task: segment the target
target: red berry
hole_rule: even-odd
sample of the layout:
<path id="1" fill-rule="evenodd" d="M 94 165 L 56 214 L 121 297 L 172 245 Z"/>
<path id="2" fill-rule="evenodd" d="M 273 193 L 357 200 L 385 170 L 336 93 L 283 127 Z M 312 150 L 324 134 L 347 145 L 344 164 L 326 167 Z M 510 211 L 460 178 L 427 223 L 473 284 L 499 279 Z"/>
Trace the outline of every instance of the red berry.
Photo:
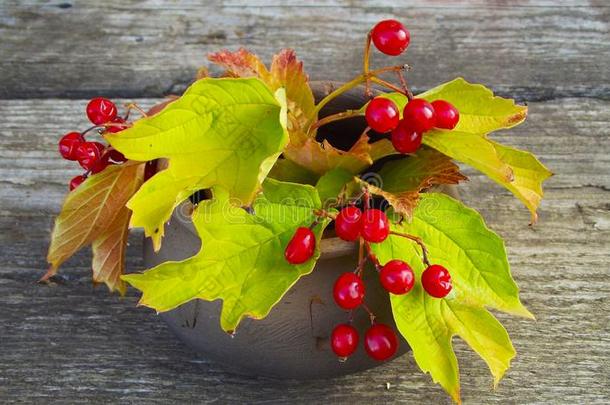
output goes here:
<path id="1" fill-rule="evenodd" d="M 365 292 L 365 286 L 361 278 L 357 275 L 351 272 L 347 272 L 340 275 L 336 281 L 333 288 L 333 296 L 338 306 L 346 310 L 350 310 L 355 308 L 362 304 Z"/>
<path id="2" fill-rule="evenodd" d="M 76 160 L 76 150 L 79 145 L 84 142 L 84 138 L 80 133 L 76 132 L 71 132 L 66 134 L 60 139 L 59 144 L 59 152 L 64 159 L 71 160 Z"/>
<path id="3" fill-rule="evenodd" d="M 378 243 L 383 241 L 388 237 L 390 229 L 388 219 L 385 213 L 377 209 L 369 209 L 364 211 L 361 230 L 362 236 L 367 242 Z"/>
<path id="4" fill-rule="evenodd" d="M 459 120 L 459 111 L 450 103 L 446 101 L 442 100 L 436 100 L 431 103 L 435 113 L 436 122 L 435 125 L 437 128 L 448 129 L 454 129 L 457 124 Z"/>
<path id="5" fill-rule="evenodd" d="M 408 102 L 403 111 L 403 120 L 414 130 L 418 132 L 423 133 L 431 129 L 435 126 L 435 112 L 433 106 L 425 100 L 416 98 L 415 98 Z"/>
<path id="6" fill-rule="evenodd" d="M 397 128 L 392 131 L 391 136 L 391 140 L 394 147 L 397 151 L 404 154 L 415 153 L 421 145 L 422 141 L 422 134 L 414 130 L 403 120 L 401 120 Z"/>
<path id="7" fill-rule="evenodd" d="M 95 165 L 101 157 L 104 150 L 104 145 L 98 142 L 83 142 L 77 147 L 76 152 L 76 156 L 79 163 L 85 170 L 89 170 L 93 169 Z"/>
<path id="8" fill-rule="evenodd" d="M 299 227 L 285 249 L 285 257 L 289 264 L 300 264 L 305 262 L 313 256 L 315 248 L 315 235 L 308 227 Z"/>
<path id="9" fill-rule="evenodd" d="M 451 278 L 449 272 L 442 265 L 430 265 L 422 274 L 421 279 L 423 287 L 429 295 L 438 298 L 443 298 L 451 291 L 452 287 Z"/>
<path id="10" fill-rule="evenodd" d="M 70 191 L 74 190 L 76 188 L 86 180 L 86 177 L 82 175 L 78 175 L 71 179 L 69 186 Z"/>
<path id="11" fill-rule="evenodd" d="M 376 97 L 369 102 L 365 112 L 365 116 L 368 126 L 372 128 L 375 131 L 381 133 L 386 133 L 396 128 L 399 122 L 399 110 L 393 101 L 386 98 Z"/>
<path id="12" fill-rule="evenodd" d="M 108 153 L 105 153 L 103 151 L 101 157 L 97 160 L 91 169 L 91 173 L 95 174 L 100 172 L 102 171 L 111 164 Z"/>
<path id="13" fill-rule="evenodd" d="M 396 335 L 392 329 L 386 325 L 378 323 L 376 323 L 368 329 L 365 335 L 364 343 L 365 349 L 369 356 L 376 360 L 381 361 L 386 360 L 393 356 L 396 352 L 398 347 L 398 341 Z"/>
<path id="14" fill-rule="evenodd" d="M 371 32 L 371 38 L 376 48 L 383 53 L 388 55 L 395 56 L 399 55 L 408 47 L 410 40 L 410 33 L 401 23 L 392 19 L 381 21 L 375 25 Z"/>
<path id="15" fill-rule="evenodd" d="M 380 274 L 380 281 L 383 287 L 389 292 L 398 295 L 406 294 L 411 290 L 414 284 L 414 272 L 408 264 L 400 260 L 391 260 L 382 267 Z"/>
<path id="16" fill-rule="evenodd" d="M 338 324 L 333 330 L 331 336 L 331 347 L 334 353 L 339 357 L 344 358 L 349 356 L 356 351 L 359 340 L 359 335 L 356 329 L 352 326 L 348 324 Z"/>
<path id="17" fill-rule="evenodd" d="M 117 114 L 117 108 L 115 104 L 111 101 L 107 99 L 102 97 L 98 97 L 90 100 L 86 108 L 86 113 L 90 121 L 95 125 L 99 125 L 110 122 L 116 118 Z"/>
<path id="18" fill-rule="evenodd" d="M 122 153 L 115 149 L 112 149 L 106 152 L 109 160 L 115 163 L 122 163 L 126 161 L 127 161 L 127 159 Z"/>
<path id="19" fill-rule="evenodd" d="M 124 130 L 125 129 L 129 127 L 126 125 L 122 125 L 118 126 L 111 125 L 113 126 L 107 126 L 105 130 L 105 132 L 112 133 L 117 133 Z M 110 123 L 115 124 L 124 124 L 125 120 L 124 119 L 120 117 L 115 117 L 117 118 L 112 119 Z"/>
<path id="20" fill-rule="evenodd" d="M 337 216 L 335 220 L 335 230 L 338 237 L 346 241 L 353 241 L 359 238 L 360 234 L 362 211 L 358 208 L 353 206 L 349 206 L 342 209 Z"/>

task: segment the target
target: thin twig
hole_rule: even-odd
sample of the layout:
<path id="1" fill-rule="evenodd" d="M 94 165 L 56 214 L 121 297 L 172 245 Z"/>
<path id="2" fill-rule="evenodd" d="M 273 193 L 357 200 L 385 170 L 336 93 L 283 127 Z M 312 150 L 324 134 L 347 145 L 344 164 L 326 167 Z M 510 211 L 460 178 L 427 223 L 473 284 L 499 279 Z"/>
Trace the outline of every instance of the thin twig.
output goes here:
<path id="1" fill-rule="evenodd" d="M 332 122 L 364 115 L 363 113 L 358 110 L 347 110 L 342 112 L 330 115 L 323 118 L 317 121 L 310 126 L 309 131 L 310 132 L 324 125 L 326 125 Z"/>
<path id="2" fill-rule="evenodd" d="M 421 247 L 422 251 L 422 259 L 423 263 L 427 266 L 430 266 L 430 263 L 428 259 L 428 251 L 422 239 L 414 235 L 407 234 L 394 231 L 391 231 L 390 234 L 402 237 L 411 240 L 415 242 Z"/>
<path id="3" fill-rule="evenodd" d="M 368 313 L 370 320 L 372 326 L 375 322 L 375 320 L 376 316 L 374 314 L 367 305 L 363 302 L 361 305 L 361 307 Z"/>

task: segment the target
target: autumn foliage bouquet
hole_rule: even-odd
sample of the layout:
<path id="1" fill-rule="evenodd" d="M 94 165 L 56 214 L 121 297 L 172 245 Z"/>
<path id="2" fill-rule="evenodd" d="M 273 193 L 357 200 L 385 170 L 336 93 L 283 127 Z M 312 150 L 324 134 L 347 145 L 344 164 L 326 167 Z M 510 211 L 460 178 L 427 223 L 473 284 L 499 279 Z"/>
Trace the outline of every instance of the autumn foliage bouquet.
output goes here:
<path id="1" fill-rule="evenodd" d="M 361 345 L 372 358 L 383 361 L 395 355 L 398 339 L 394 326 L 378 323 L 366 304 L 366 287 L 361 277 L 368 262 L 389 295 L 397 331 L 407 341 L 420 368 L 431 375 L 456 401 L 460 401 L 458 365 L 450 340 L 458 334 L 486 361 L 497 384 L 516 354 L 506 330 L 487 309 L 533 318 L 519 300 L 518 289 L 511 276 L 503 240 L 486 227 L 480 215 L 454 198 L 433 191 L 435 185 L 456 184 L 466 179 L 454 161 L 470 165 L 513 193 L 530 210 L 533 223 L 542 195 L 542 182 L 552 174 L 530 153 L 497 143 L 488 136 L 491 132 L 520 124 L 526 118 L 527 108 L 493 94 L 488 88 L 459 78 L 414 96 L 407 85 L 408 64 L 372 69 L 369 65 L 371 45 L 387 55 L 401 55 L 410 43 L 409 32 L 396 20 L 384 20 L 368 33 L 361 73 L 347 83 L 333 88 L 316 104 L 304 69 L 291 49 L 281 51 L 267 68 L 255 55 L 244 49 L 212 53 L 208 59 L 226 70 L 222 78 L 210 78 L 206 69 L 201 69 L 195 82 L 179 97 L 173 97 L 147 111 L 130 104 L 120 116 L 114 103 L 104 98 L 91 99 L 86 112 L 93 126 L 85 131 L 68 133 L 58 143 L 63 158 L 78 161 L 86 173 L 71 180 L 70 191 L 56 220 L 48 255 L 50 267 L 43 280 L 53 277 L 59 266 L 79 249 L 91 243 L 93 252 L 93 280 L 123 294 L 127 283 L 142 291 L 141 304 L 162 313 L 194 299 L 223 300 L 220 328 L 233 334 L 243 317 L 264 318 L 299 278 L 315 270 L 321 237 L 330 234 L 359 245 L 358 267 L 342 274 L 331 287 L 337 305 L 346 311 L 345 322 L 329 332 L 332 351 L 344 361 Z M 163 242 L 164 226 L 177 206 L 191 199 L 189 215 L 202 242 L 200 253 L 183 261 L 163 263 L 142 273 L 123 274 L 128 228 L 141 227 L 158 250 Z M 354 144 L 344 151 L 320 136 L 319 129 L 329 123 L 363 116 L 368 126 Z M 370 100 L 359 108 L 322 116 L 319 111 L 338 96 L 359 87 Z M 353 311 L 369 311 L 371 326 L 359 332 L 351 323 Z M 362 175 L 374 169 L 379 181 L 371 185 Z M 88 139 L 97 133 L 106 143 Z M 192 198 L 204 192 L 206 198 Z"/>

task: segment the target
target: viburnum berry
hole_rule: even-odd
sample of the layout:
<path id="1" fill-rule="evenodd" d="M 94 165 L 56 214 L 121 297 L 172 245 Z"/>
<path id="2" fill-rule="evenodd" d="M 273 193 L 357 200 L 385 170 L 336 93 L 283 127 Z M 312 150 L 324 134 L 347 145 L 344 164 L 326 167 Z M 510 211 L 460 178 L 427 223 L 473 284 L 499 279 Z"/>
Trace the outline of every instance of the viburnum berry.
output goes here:
<path id="1" fill-rule="evenodd" d="M 70 183 L 69 184 L 69 190 L 71 191 L 78 187 L 79 186 L 86 180 L 86 176 L 80 175 L 78 175 L 71 179 Z"/>
<path id="2" fill-rule="evenodd" d="M 390 229 L 388 219 L 386 215 L 383 211 L 376 209 L 369 209 L 364 211 L 362 219 L 362 226 L 361 230 L 362 236 L 367 242 L 378 243 L 383 241 L 388 237 Z"/>
<path id="3" fill-rule="evenodd" d="M 398 126 L 391 132 L 391 141 L 395 149 L 399 152 L 404 154 L 415 153 L 421 145 L 422 141 L 422 133 L 415 130 L 403 120 L 401 120 Z"/>
<path id="4" fill-rule="evenodd" d="M 86 112 L 87 116 L 92 123 L 96 125 L 100 125 L 113 121 L 117 116 L 117 108 L 115 104 L 111 101 L 105 98 L 101 97 L 97 97 L 89 101 L 89 102 L 86 108 Z"/>
<path id="5" fill-rule="evenodd" d="M 339 357 L 344 358 L 349 356 L 356 351 L 359 340 L 359 335 L 357 330 L 352 326 L 348 324 L 338 324 L 333 330 L 331 334 L 331 347 L 334 353 Z"/>
<path id="6" fill-rule="evenodd" d="M 79 163 L 85 170 L 89 170 L 93 169 L 95 165 L 101 157 L 104 150 L 104 145 L 98 142 L 83 142 L 77 147 L 76 152 L 76 157 Z"/>
<path id="7" fill-rule="evenodd" d="M 434 110 L 436 120 L 435 125 L 437 128 L 448 129 L 450 130 L 455 128 L 459 121 L 459 111 L 450 103 L 444 100 L 436 100 L 431 103 Z"/>
<path id="8" fill-rule="evenodd" d="M 396 56 L 402 53 L 408 46 L 410 42 L 410 33 L 400 22 L 392 19 L 390 19 L 381 21 L 375 25 L 371 32 L 371 38 L 376 48 L 383 53 L 392 56 Z"/>
<path id="9" fill-rule="evenodd" d="M 285 249 L 285 257 L 289 264 L 300 264 L 305 262 L 313 256 L 315 248 L 315 236 L 311 229 L 304 227 L 299 227 Z"/>
<path id="10" fill-rule="evenodd" d="M 83 136 L 78 132 L 71 132 L 64 135 L 60 140 L 58 144 L 59 148 L 59 152 L 64 159 L 71 160 L 77 160 L 76 154 L 76 150 L 79 145 L 84 142 Z"/>
<path id="11" fill-rule="evenodd" d="M 125 129 L 129 127 L 126 125 L 110 125 L 105 128 L 105 132 L 112 133 L 117 133 L 124 130 Z M 115 124 L 124 124 L 125 120 L 120 117 L 116 117 L 110 121 L 110 123 Z"/>
<path id="12" fill-rule="evenodd" d="M 403 261 L 395 259 L 390 261 L 383 266 L 380 272 L 380 284 L 389 292 L 398 295 L 406 294 L 413 288 L 415 276 L 413 271 L 409 265 Z"/>
<path id="13" fill-rule="evenodd" d="M 414 98 L 408 102 L 403 111 L 403 120 L 414 130 L 420 133 L 423 133 L 435 127 L 435 112 L 432 105 L 424 99 Z"/>
<path id="14" fill-rule="evenodd" d="M 354 206 L 348 206 L 341 210 L 335 219 L 335 231 L 338 237 L 346 241 L 354 241 L 360 237 L 362 211 L 360 209 Z"/>
<path id="15" fill-rule="evenodd" d="M 357 275 L 351 272 L 347 272 L 340 275 L 336 281 L 333 288 L 333 296 L 338 306 L 346 310 L 350 310 L 355 308 L 362 304 L 365 293 L 365 285 L 361 278 Z"/>
<path id="16" fill-rule="evenodd" d="M 365 116 L 368 126 L 372 128 L 375 131 L 381 133 L 386 133 L 391 131 L 396 128 L 399 122 L 399 110 L 394 102 L 386 98 L 380 97 L 376 97 L 369 102 L 365 112 Z"/>
<path id="17" fill-rule="evenodd" d="M 452 289 L 451 277 L 447 269 L 440 265 L 430 265 L 422 274 L 421 279 L 422 285 L 426 292 L 430 295 L 437 298 L 444 298 Z"/>
<path id="18" fill-rule="evenodd" d="M 95 163 L 91 169 L 91 173 L 95 174 L 100 172 L 102 171 L 111 164 L 113 164 L 109 161 L 109 157 L 108 153 L 102 152 L 102 154 L 98 160 Z"/>
<path id="19" fill-rule="evenodd" d="M 368 355 L 374 359 L 380 361 L 386 360 L 393 356 L 396 352 L 398 347 L 398 340 L 396 334 L 389 326 L 380 323 L 376 323 L 369 328 L 365 334 L 364 341 L 364 346 Z"/>

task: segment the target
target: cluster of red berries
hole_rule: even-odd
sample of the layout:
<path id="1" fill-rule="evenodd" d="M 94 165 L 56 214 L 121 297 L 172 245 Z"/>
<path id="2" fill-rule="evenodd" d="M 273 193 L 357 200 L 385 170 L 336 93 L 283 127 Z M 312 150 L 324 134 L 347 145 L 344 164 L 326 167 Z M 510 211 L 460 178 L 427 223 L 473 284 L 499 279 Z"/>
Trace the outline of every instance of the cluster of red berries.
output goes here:
<path id="1" fill-rule="evenodd" d="M 400 119 L 399 109 L 393 101 L 382 97 L 376 97 L 370 101 L 366 109 L 365 116 L 368 126 L 375 131 L 381 133 L 391 133 L 391 140 L 396 150 L 401 153 L 413 153 L 420 147 L 422 140 L 422 134 L 434 128 L 453 130 L 459 121 L 459 112 L 452 104 L 443 100 L 437 100 L 430 103 L 425 100 L 417 98 L 411 98 L 403 110 L 403 118 Z M 395 56 L 401 54 L 408 47 L 410 40 L 410 35 L 407 29 L 399 22 L 395 20 L 384 20 L 375 25 L 370 34 L 372 41 L 376 48 L 385 54 Z"/>
<path id="2" fill-rule="evenodd" d="M 379 273 L 379 281 L 387 292 L 397 295 L 407 294 L 414 287 L 415 276 L 411 267 L 402 260 L 392 260 L 381 266 L 370 248 L 370 243 L 382 243 L 391 233 L 388 219 L 385 213 L 378 209 L 368 208 L 363 211 L 356 206 L 350 205 L 342 209 L 335 217 L 335 231 L 338 237 L 346 241 L 362 240 L 368 251 L 367 259 L 374 264 Z M 345 272 L 338 277 L 333 288 L 333 296 L 336 303 L 340 308 L 351 311 L 361 306 L 371 315 L 372 325 L 365 334 L 364 347 L 369 356 L 376 360 L 382 361 L 394 356 L 398 347 L 398 340 L 394 331 L 388 326 L 374 321 L 374 316 L 364 303 L 365 285 L 361 277 L 365 262 L 360 262 L 355 272 Z M 315 236 L 311 228 L 299 227 L 286 247 L 285 258 L 291 264 L 304 263 L 313 256 L 315 248 Z M 439 265 L 430 265 L 425 258 L 427 268 L 422 274 L 421 280 L 424 290 L 430 295 L 437 298 L 444 298 L 452 289 L 451 279 L 447 270 Z M 358 331 L 351 325 L 347 323 L 335 327 L 331 335 L 331 347 L 335 354 L 341 358 L 346 358 L 355 352 L 358 346 L 359 338 Z"/>
<path id="3" fill-rule="evenodd" d="M 86 111 L 87 117 L 95 126 L 84 132 L 71 132 L 64 135 L 59 142 L 59 152 L 63 158 L 73 161 L 77 161 L 86 172 L 73 178 L 69 184 L 70 191 L 74 189 L 84 182 L 90 173 L 98 173 L 105 169 L 109 164 L 119 164 L 125 162 L 126 158 L 118 151 L 95 141 L 87 141 L 85 138 L 86 133 L 97 128 L 99 133 L 109 132 L 114 133 L 121 131 L 127 127 L 125 120 L 118 116 L 118 111 L 116 105 L 111 101 L 105 98 L 99 97 L 90 100 L 87 106 Z"/>
<path id="4" fill-rule="evenodd" d="M 459 120 L 459 112 L 452 104 L 443 100 L 436 100 L 431 103 L 419 98 L 413 98 L 408 102 L 403 111 L 403 118 L 399 119 L 399 110 L 394 102 L 386 98 L 376 97 L 369 102 L 365 112 L 365 116 L 368 126 L 377 132 L 382 133 L 391 132 L 391 142 L 397 151 L 404 154 L 416 152 L 421 145 L 423 133 L 433 128 L 438 128 L 451 130 L 456 126 Z"/>

